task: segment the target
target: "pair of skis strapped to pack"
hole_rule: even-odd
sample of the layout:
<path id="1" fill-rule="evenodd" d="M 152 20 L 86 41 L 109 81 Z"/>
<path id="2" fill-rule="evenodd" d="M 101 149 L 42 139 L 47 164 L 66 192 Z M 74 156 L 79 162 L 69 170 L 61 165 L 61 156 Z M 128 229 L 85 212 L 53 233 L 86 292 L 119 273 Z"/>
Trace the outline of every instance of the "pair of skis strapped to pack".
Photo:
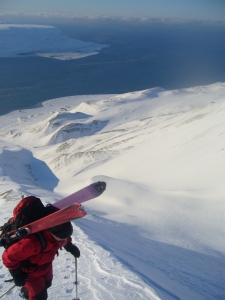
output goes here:
<path id="1" fill-rule="evenodd" d="M 71 195 L 64 198 L 60 200 L 53 205 L 57 210 L 49 215 L 48 215 L 33 222 L 25 225 L 6 233 L 0 235 L 0 246 L 3 246 L 7 239 L 15 240 L 15 241 L 23 238 L 28 235 L 53 227 L 72 220 L 84 217 L 87 214 L 81 203 L 90 200 L 99 196 L 105 191 L 106 187 L 106 183 L 98 181 L 76 192 Z"/>

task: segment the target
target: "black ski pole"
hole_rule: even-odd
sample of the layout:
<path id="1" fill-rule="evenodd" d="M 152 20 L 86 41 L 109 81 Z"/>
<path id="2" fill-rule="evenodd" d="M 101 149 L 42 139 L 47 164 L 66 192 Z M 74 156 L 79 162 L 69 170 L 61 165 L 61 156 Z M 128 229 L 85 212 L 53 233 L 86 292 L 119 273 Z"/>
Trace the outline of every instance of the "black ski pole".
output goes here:
<path id="1" fill-rule="evenodd" d="M 78 278 L 77 273 L 77 257 L 75 257 L 75 278 L 76 292 L 76 300 L 80 300 L 78 297 L 78 283 L 77 276 Z"/>
<path id="2" fill-rule="evenodd" d="M 5 280 L 3 281 L 6 282 L 13 282 L 14 280 L 12 277 L 11 279 Z"/>
<path id="3" fill-rule="evenodd" d="M 12 286 L 12 287 L 8 289 L 5 293 L 0 296 L 1 299 L 4 295 L 5 295 L 11 290 L 15 287 L 17 286 L 15 285 Z"/>

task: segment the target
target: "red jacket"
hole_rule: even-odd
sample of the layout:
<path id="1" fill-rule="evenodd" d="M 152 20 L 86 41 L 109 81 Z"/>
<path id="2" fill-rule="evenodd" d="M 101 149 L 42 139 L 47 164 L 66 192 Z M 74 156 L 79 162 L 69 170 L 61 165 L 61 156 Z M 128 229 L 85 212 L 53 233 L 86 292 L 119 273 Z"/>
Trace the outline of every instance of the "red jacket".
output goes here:
<path id="1" fill-rule="evenodd" d="M 22 267 L 22 269 L 28 273 L 33 272 L 35 265 L 36 271 L 39 267 L 42 269 L 49 266 L 52 262 L 60 247 L 64 246 L 69 242 L 71 242 L 71 238 L 65 239 L 67 240 L 57 241 L 55 240 L 48 230 L 42 231 L 46 242 L 46 248 L 41 253 L 41 244 L 39 240 L 35 235 L 31 235 L 25 238 L 14 244 L 4 251 L 2 257 L 3 264 L 10 270 L 17 269 L 18 267 Z M 28 267 L 24 267 L 24 261 L 28 262 Z M 32 264 L 32 267 L 29 267 L 29 264 Z"/>

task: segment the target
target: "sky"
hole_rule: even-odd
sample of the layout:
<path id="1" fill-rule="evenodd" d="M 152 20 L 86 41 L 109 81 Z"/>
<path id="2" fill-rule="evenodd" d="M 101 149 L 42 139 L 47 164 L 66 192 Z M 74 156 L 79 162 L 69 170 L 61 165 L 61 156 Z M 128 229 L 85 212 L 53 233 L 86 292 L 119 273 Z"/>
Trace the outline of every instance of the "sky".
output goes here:
<path id="1" fill-rule="evenodd" d="M 105 15 L 124 17 L 142 17 L 165 18 L 172 18 L 191 19 L 225 21 L 225 0 L 145 0 L 69 0 L 19 0 L 0 0 L 0 14 L 11 13 L 23 13 L 27 14 L 32 13 L 59 13 L 69 15 L 73 14 L 84 15 L 106 16 Z"/>

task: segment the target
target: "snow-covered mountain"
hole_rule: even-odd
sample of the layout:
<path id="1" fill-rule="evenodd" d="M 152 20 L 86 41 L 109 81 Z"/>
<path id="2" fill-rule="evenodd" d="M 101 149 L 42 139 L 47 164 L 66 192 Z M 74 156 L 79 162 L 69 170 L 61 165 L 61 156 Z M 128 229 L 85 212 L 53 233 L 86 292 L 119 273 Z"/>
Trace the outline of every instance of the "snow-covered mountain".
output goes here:
<path id="1" fill-rule="evenodd" d="M 72 193 L 93 181 L 102 180 L 107 181 L 107 190 L 102 196 L 83 204 L 89 214 L 84 218 L 74 222 L 74 239 L 82 253 L 78 266 L 79 286 L 79 296 L 82 300 L 89 299 L 101 300 L 150 299 L 194 299 L 198 300 L 215 299 L 225 299 L 224 281 L 225 277 L 225 243 L 224 239 L 225 229 L 224 217 L 225 211 L 225 173 L 224 169 L 225 151 L 225 83 L 218 83 L 208 86 L 169 91 L 159 88 L 118 95 L 77 96 L 51 100 L 44 102 L 42 107 L 12 112 L 0 117 L 0 191 L 1 219 L 3 224 L 11 215 L 12 210 L 22 194 L 36 194 L 45 202 L 52 202 Z M 74 275 L 74 262 L 70 255 L 61 251 L 60 256 L 54 261 L 56 275 L 49 293 L 49 299 L 70 299 L 75 296 Z M 6 269 L 1 265 L 0 274 L 2 281 L 9 277 Z M 8 299 L 17 299 L 18 290 L 14 290 L 8 294 Z M 6 290 L 9 284 L 2 282 L 0 288 L 2 293 Z"/>

